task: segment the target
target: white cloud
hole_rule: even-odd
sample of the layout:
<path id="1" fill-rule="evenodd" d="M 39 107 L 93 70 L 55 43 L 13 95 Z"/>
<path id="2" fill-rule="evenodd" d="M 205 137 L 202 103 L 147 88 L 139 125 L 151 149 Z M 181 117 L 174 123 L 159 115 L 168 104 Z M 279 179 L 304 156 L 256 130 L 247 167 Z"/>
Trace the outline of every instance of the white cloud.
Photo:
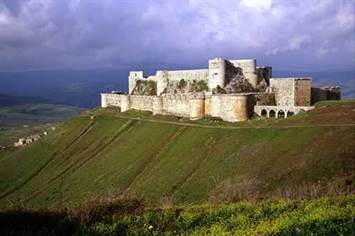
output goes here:
<path id="1" fill-rule="evenodd" d="M 272 4 L 272 0 L 242 0 L 241 3 L 242 4 L 248 7 L 256 9 L 260 9 L 267 10 L 271 8 Z"/>
<path id="2" fill-rule="evenodd" d="M 348 62 L 353 52 L 352 46 L 354 26 L 354 4 L 348 1 L 330 0 L 305 0 L 299 1 L 273 0 L 231 0 L 143 1 L 92 0 L 88 1 L 72 0 L 30 0 L 28 1 L 16 1 L 16 14 L 10 11 L 10 4 L 0 3 L 0 70 L 21 67 L 31 67 L 34 63 L 38 67 L 50 67 L 49 62 L 56 57 L 56 66 L 66 67 L 82 65 L 91 66 L 103 66 L 117 62 L 134 63 L 168 63 L 173 64 L 183 62 L 190 64 L 214 56 L 237 57 L 252 57 L 261 58 L 268 62 L 277 63 L 286 61 L 282 57 L 309 65 L 314 62 L 313 58 L 318 58 L 318 67 L 326 60 L 331 60 L 322 55 L 332 54 L 340 57 L 339 63 Z M 37 60 L 27 60 L 33 57 L 41 58 Z M 7 57 L 6 64 L 2 59 Z M 290 61 L 290 65 L 298 64 Z M 288 56 L 292 52 L 292 58 Z"/>

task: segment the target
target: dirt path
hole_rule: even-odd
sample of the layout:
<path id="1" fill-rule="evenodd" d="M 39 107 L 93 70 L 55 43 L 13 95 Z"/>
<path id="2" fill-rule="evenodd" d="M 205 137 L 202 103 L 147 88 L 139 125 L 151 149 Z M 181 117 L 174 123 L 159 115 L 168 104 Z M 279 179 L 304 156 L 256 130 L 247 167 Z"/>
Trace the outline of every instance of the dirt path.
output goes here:
<path id="1" fill-rule="evenodd" d="M 149 122 L 156 123 L 171 124 L 175 125 L 193 127 L 202 128 L 223 129 L 277 129 L 298 128 L 302 128 L 323 127 L 355 127 L 355 123 L 353 124 L 328 124 L 308 125 L 297 125 L 275 126 L 268 126 L 260 127 L 256 126 L 244 127 L 239 126 L 239 127 L 235 126 L 215 125 L 217 126 L 199 124 L 195 124 L 183 122 L 169 121 L 151 119 L 141 118 L 126 117 L 122 116 L 116 116 L 119 118 L 132 120 L 136 120 Z"/>

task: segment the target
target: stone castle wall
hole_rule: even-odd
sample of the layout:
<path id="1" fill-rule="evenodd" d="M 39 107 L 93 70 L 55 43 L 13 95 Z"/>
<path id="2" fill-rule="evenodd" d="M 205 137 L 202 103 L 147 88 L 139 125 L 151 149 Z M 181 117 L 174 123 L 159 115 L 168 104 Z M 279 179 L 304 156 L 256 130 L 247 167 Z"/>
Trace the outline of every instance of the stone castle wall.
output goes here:
<path id="1" fill-rule="evenodd" d="M 275 79 L 275 78 L 270 79 L 270 86 L 275 94 L 276 105 L 281 106 L 310 106 L 311 102 L 310 97 L 311 99 L 311 79 L 307 77 L 298 77 L 296 78 L 279 78 Z"/>
<path id="2" fill-rule="evenodd" d="M 208 69 L 179 70 L 161 70 L 157 71 L 155 75 L 149 76 L 146 78 L 143 77 L 143 71 L 131 71 L 129 75 L 129 94 L 131 94 L 136 85 L 138 80 L 151 80 L 157 82 L 157 95 L 161 95 L 168 84 L 169 81 L 178 81 L 182 80 L 189 81 L 195 80 L 196 81 L 206 81 L 210 92 L 218 86 L 224 88 L 228 83 L 229 75 L 233 74 L 237 67 L 241 68 L 245 77 L 252 86 L 256 88 L 258 84 L 258 72 L 255 59 L 239 60 L 227 60 L 220 58 L 216 58 L 208 61 Z"/>
<path id="3" fill-rule="evenodd" d="M 256 88 L 258 84 L 258 77 L 256 65 L 256 60 L 254 59 L 247 59 L 243 60 L 228 60 L 236 67 L 241 67 L 246 78 L 253 87 Z"/>
<path id="4" fill-rule="evenodd" d="M 249 119 L 252 115 L 250 112 L 254 104 L 252 99 L 249 98 L 254 95 L 242 94 L 207 95 L 206 97 L 204 93 L 196 93 L 194 94 L 181 94 L 158 96 L 123 95 L 121 94 L 101 94 L 102 102 L 102 107 L 108 107 L 112 106 L 117 107 L 121 107 L 122 112 L 132 109 L 150 111 L 154 114 L 175 115 L 177 116 L 188 117 L 193 120 L 202 118 L 206 116 L 219 117 L 226 121 L 234 122 L 243 121 Z"/>
<path id="5" fill-rule="evenodd" d="M 168 95 L 161 96 L 162 100 L 162 109 L 161 113 L 164 114 L 169 114 L 186 117 L 189 117 L 190 111 L 190 103 L 188 94 L 166 94 Z"/>
<path id="6" fill-rule="evenodd" d="M 101 107 L 105 108 L 108 107 L 112 106 L 115 107 L 121 107 L 121 101 L 123 96 L 125 96 L 125 95 L 109 93 L 102 93 L 101 96 Z"/>
<path id="7" fill-rule="evenodd" d="M 317 100 L 340 99 L 340 88 L 311 89 L 311 77 L 272 78 L 272 67 L 257 67 L 256 59 L 238 60 L 227 60 L 220 58 L 215 58 L 208 61 L 208 69 L 180 70 L 158 70 L 155 75 L 144 78 L 142 71 L 130 71 L 129 76 L 129 95 L 117 94 L 101 94 L 101 101 L 102 107 L 114 106 L 120 107 L 122 112 L 131 109 L 150 111 L 154 114 L 164 114 L 199 119 L 207 116 L 212 117 L 219 117 L 224 120 L 232 122 L 247 120 L 253 115 L 254 105 L 266 107 L 308 107 Z"/>
<path id="8" fill-rule="evenodd" d="M 129 98 L 130 105 L 130 109 L 142 110 L 147 111 L 152 111 L 153 109 L 153 100 L 154 96 L 133 95 L 132 95 L 130 95 Z"/>
<path id="9" fill-rule="evenodd" d="M 313 87 L 311 89 L 311 104 L 315 104 L 317 102 L 327 100 L 339 100 L 341 99 L 341 95 L 340 88 L 338 87 L 325 87 L 321 88 Z"/>
<path id="10" fill-rule="evenodd" d="M 294 93 L 295 91 L 294 80 L 292 79 L 270 79 L 270 86 L 275 94 L 276 101 L 276 105 L 279 106 L 292 106 L 294 105 L 295 97 Z"/>
<path id="11" fill-rule="evenodd" d="M 220 98 L 220 116 L 223 120 L 231 122 L 236 122 L 248 120 L 253 114 L 254 101 L 253 97 L 255 96 L 251 94 L 250 95 L 238 94 L 229 94 L 227 95 L 221 95 Z"/>
<path id="12" fill-rule="evenodd" d="M 295 106 L 310 106 L 311 104 L 311 80 L 309 79 L 300 79 L 295 81 Z"/>
<path id="13" fill-rule="evenodd" d="M 167 71 L 167 78 L 170 80 L 176 80 L 180 81 L 181 79 L 188 80 L 207 80 L 208 76 L 208 69 L 197 69 L 195 70 L 181 70 L 171 71 Z"/>

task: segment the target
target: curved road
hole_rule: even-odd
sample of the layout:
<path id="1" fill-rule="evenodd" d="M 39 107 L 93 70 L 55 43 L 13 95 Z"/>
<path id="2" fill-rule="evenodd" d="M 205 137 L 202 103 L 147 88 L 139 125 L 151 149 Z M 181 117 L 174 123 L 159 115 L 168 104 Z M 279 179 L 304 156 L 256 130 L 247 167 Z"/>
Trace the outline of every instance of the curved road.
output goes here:
<path id="1" fill-rule="evenodd" d="M 295 128 L 299 128 L 320 127 L 355 127 L 355 123 L 351 124 L 327 124 L 307 125 L 296 125 L 274 126 L 266 126 L 262 127 L 256 126 L 247 127 L 241 126 L 235 126 L 215 125 L 216 126 L 210 125 L 196 124 L 183 122 L 169 121 L 153 119 L 142 118 L 138 118 L 121 116 L 117 115 L 116 117 L 124 119 L 136 120 L 141 121 L 145 121 L 155 123 L 171 124 L 183 126 L 202 128 L 224 129 L 278 129 Z"/>

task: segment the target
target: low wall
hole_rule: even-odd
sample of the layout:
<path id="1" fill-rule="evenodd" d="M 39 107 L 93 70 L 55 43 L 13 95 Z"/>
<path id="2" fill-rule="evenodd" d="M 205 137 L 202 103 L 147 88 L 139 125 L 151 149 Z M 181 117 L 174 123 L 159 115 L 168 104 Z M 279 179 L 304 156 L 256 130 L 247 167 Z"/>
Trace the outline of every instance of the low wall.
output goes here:
<path id="1" fill-rule="evenodd" d="M 106 93 L 102 93 L 101 96 L 101 107 L 104 108 L 112 106 L 113 107 L 121 107 L 121 101 L 123 96 L 127 96 L 123 94 Z"/>

